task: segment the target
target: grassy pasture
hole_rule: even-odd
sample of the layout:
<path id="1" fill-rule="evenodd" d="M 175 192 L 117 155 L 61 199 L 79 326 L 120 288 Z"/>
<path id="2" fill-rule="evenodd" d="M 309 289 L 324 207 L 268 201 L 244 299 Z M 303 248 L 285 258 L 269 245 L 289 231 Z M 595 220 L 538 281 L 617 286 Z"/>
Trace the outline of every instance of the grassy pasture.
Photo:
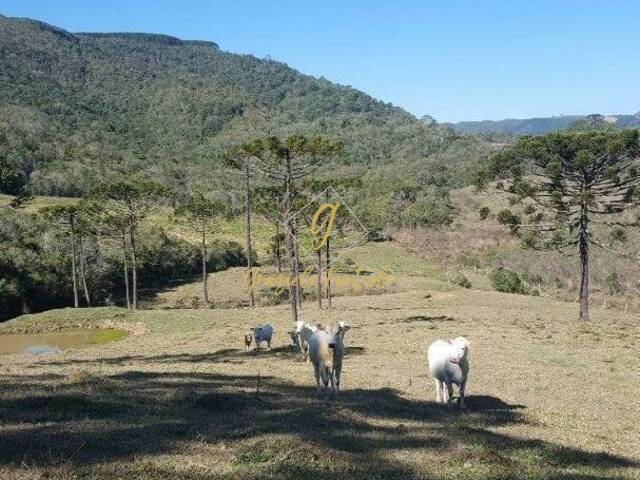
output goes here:
<path id="1" fill-rule="evenodd" d="M 119 308 L 65 309 L 24 316 L 0 325 L 0 333 L 27 333 L 101 327 L 128 331 L 129 335 L 121 341 L 44 356 L 20 354 L 1 356 L 0 374 L 0 479 L 173 479 L 177 480 L 289 478 L 294 479 L 447 479 L 587 479 L 640 478 L 640 411 L 638 383 L 640 339 L 637 315 L 611 309 L 594 309 L 591 324 L 577 324 L 577 304 L 549 298 L 502 294 L 490 290 L 482 269 L 466 270 L 474 289 L 456 289 L 425 255 L 418 256 L 391 242 L 363 245 L 340 253 L 353 264 L 394 275 L 394 287 L 361 295 L 337 285 L 333 309 L 319 311 L 314 301 L 307 301 L 301 314 L 308 323 L 348 321 L 355 327 L 348 333 L 342 396 L 334 403 L 316 400 L 312 368 L 288 347 L 289 312 L 288 305 L 243 308 L 242 268 L 211 274 L 212 297 L 219 310 L 174 309 L 181 299 L 201 295 L 199 279 L 158 292 L 145 292 L 145 310 L 131 313 Z M 468 413 L 434 404 L 435 385 L 427 375 L 425 353 L 429 341 L 465 334 L 472 342 Z M 273 351 L 243 351 L 242 335 L 250 324 L 272 322 L 276 331 Z M 471 236 L 472 212 L 455 234 L 471 242 L 491 237 L 502 248 L 510 248 L 513 241 L 488 223 L 474 224 L 487 230 Z M 148 220 L 182 237 L 197 240 L 187 228 L 163 210 Z M 427 243 L 435 256 L 447 250 L 454 265 L 463 241 L 438 244 L 436 236 Z M 257 221 L 255 242 L 263 259 L 270 233 L 268 225 Z M 241 221 L 223 224 L 224 238 L 243 242 Z M 24 208 L 32 212 L 56 199 L 38 199 Z M 263 266 L 260 271 L 272 275 L 273 267 Z"/>
<path id="2" fill-rule="evenodd" d="M 355 327 L 348 333 L 342 395 L 335 403 L 316 401 L 312 370 L 288 345 L 289 312 L 286 305 L 253 309 L 181 310 L 147 310 L 131 313 L 116 308 L 66 309 L 22 317 L 2 325 L 2 331 L 30 331 L 105 325 L 128 330 L 133 334 L 119 342 L 40 357 L 21 355 L 4 356 L 0 368 L 0 478 L 21 480 L 45 478 L 170 479 L 245 479 L 502 478 L 569 479 L 639 478 L 640 474 L 638 375 L 640 338 L 636 317 L 615 311 L 595 311 L 591 324 L 575 323 L 575 305 L 549 299 L 474 290 L 416 288 L 382 295 L 337 297 L 332 310 L 319 311 L 312 301 L 302 310 L 305 321 L 331 323 L 345 319 Z M 472 340 L 468 413 L 434 404 L 435 388 L 426 373 L 425 350 L 429 341 L 463 334 Z M 242 335 L 248 325 L 271 321 L 276 331 L 273 351 L 243 351 Z"/>

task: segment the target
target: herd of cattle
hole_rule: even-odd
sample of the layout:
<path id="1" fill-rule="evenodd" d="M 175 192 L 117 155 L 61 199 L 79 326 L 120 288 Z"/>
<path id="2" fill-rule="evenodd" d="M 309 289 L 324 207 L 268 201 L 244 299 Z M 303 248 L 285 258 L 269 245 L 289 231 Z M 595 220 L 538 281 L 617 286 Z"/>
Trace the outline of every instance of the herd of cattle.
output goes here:
<path id="1" fill-rule="evenodd" d="M 328 328 L 321 325 L 311 325 L 301 320 L 293 324 L 293 330 L 288 332 L 294 349 L 302 352 L 308 362 L 313 364 L 318 397 L 321 393 L 321 380 L 326 391 L 330 386 L 330 395 L 335 398 L 339 392 L 344 353 L 344 336 L 351 327 L 348 323 L 341 321 L 337 326 Z M 437 340 L 429 345 L 427 352 L 428 367 L 436 385 L 436 403 L 451 403 L 453 396 L 453 384 L 459 387 L 459 404 L 461 409 L 466 409 L 464 397 L 469 370 L 469 341 L 462 336 L 451 340 Z M 259 349 L 264 343 L 270 351 L 274 329 L 269 323 L 251 328 L 244 338 L 245 349 L 249 350 L 252 344 Z"/>

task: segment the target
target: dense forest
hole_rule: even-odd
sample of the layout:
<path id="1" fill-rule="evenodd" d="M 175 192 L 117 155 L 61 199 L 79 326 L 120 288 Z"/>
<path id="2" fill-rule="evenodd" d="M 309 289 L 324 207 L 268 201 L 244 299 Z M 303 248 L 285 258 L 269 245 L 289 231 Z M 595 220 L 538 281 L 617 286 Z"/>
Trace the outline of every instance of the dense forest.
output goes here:
<path id="1" fill-rule="evenodd" d="M 221 180 L 221 155 L 229 146 L 266 134 L 287 135 L 293 133 L 329 135 L 343 142 L 344 148 L 333 171 L 343 176 L 366 174 L 380 188 L 390 188 L 378 177 L 412 178 L 410 187 L 432 194 L 432 187 L 455 187 L 468 182 L 469 164 L 482 160 L 491 145 L 434 124 L 428 126 L 401 109 L 376 100 L 357 90 L 301 74 L 279 62 L 221 51 L 214 43 L 182 40 L 162 35 L 140 34 L 73 34 L 37 21 L 0 17 L 0 156 L 16 169 L 33 194 L 78 196 L 88 191 L 96 180 L 119 174 L 144 173 L 182 192 Z M 403 174 L 421 172 L 420 176 Z"/>
<path id="2" fill-rule="evenodd" d="M 38 21 L 0 17 L 0 194 L 18 195 L 14 203 L 39 195 L 95 199 L 96 190 L 125 178 L 152 179 L 163 192 L 157 203 L 171 211 L 181 211 L 195 195 L 212 196 L 224 191 L 232 215 L 243 216 L 245 189 L 242 174 L 229 163 L 229 152 L 262 138 L 304 135 L 308 138 L 324 138 L 341 147 L 309 168 L 315 173 L 297 187 L 298 201 L 333 186 L 368 230 L 375 233 L 449 225 L 456 216 L 448 195 L 451 190 L 488 181 L 486 167 L 492 154 L 515 141 L 509 133 L 541 133 L 548 121 L 515 121 L 507 130 L 481 127 L 474 134 L 457 131 L 465 128 L 439 124 L 427 115 L 420 120 L 398 107 L 381 102 L 353 88 L 302 74 L 280 62 L 224 52 L 213 42 L 186 41 L 163 35 L 128 33 L 107 34 L 71 33 Z M 101 237 L 95 223 L 78 232 L 78 239 L 69 243 L 69 228 L 45 215 L 0 205 L 0 318 L 70 303 L 74 290 L 76 298 L 86 278 L 92 281 L 84 288 L 85 304 L 108 302 L 124 294 L 123 260 L 117 238 Z M 141 226 L 137 256 L 139 279 L 147 285 L 158 279 L 171 280 L 199 273 L 199 247 L 150 222 Z M 635 123 L 638 116 L 561 117 L 559 128 L 574 130 L 612 130 Z M 245 263 L 248 255 L 241 245 L 213 240 L 207 258 L 210 272 Z M 263 172 L 255 171 L 252 180 L 255 199 L 274 186 Z M 259 205 L 256 214 L 272 221 Z"/>
<path id="3" fill-rule="evenodd" d="M 496 147 L 492 141 L 453 132 L 450 128 L 419 120 L 403 110 L 377 100 L 352 88 L 302 74 L 280 62 L 224 52 L 213 42 L 186 41 L 163 35 L 127 33 L 117 34 L 71 33 L 38 21 L 0 17 L 0 193 L 84 198 L 101 185 L 126 177 L 151 178 L 165 189 L 161 204 L 177 208 L 195 193 L 236 192 L 234 211 L 242 212 L 243 182 L 229 167 L 227 153 L 238 145 L 271 135 L 321 135 L 341 145 L 339 154 L 326 159 L 327 165 L 318 165 L 310 188 L 335 185 L 371 231 L 410 225 L 437 225 L 450 223 L 453 213 L 448 197 L 449 190 L 472 182 L 474 172 Z M 5 315 L 70 303 L 72 284 L 68 274 L 74 257 L 69 250 L 68 231 L 40 215 L 2 208 L 1 296 Z M 198 272 L 196 248 L 157 229 L 140 237 L 140 278 L 173 278 Z M 92 232 L 84 237 L 82 264 L 89 271 L 81 274 L 92 279 L 88 300 L 103 303 L 112 293 L 122 294 L 122 260 L 116 248 L 105 248 Z M 239 246 L 222 244 L 211 251 L 212 270 L 239 263 L 247 256 Z M 257 183 L 267 181 L 258 174 Z"/>

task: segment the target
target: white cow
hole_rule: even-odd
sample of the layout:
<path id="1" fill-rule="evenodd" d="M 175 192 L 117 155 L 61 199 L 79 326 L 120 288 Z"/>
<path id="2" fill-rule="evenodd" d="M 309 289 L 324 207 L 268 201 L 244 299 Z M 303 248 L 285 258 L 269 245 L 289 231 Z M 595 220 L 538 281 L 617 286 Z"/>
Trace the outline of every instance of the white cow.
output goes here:
<path id="1" fill-rule="evenodd" d="M 267 344 L 267 349 L 271 351 L 271 342 L 273 334 L 273 328 L 270 324 L 266 324 L 255 327 L 250 327 L 250 329 L 253 333 L 256 348 L 260 347 L 261 343 L 266 342 Z"/>
<path id="2" fill-rule="evenodd" d="M 323 328 L 317 329 L 311 336 L 308 347 L 309 357 L 313 363 L 317 389 L 317 395 L 320 396 L 320 380 L 322 379 L 325 390 L 331 382 L 331 394 L 335 397 L 339 391 L 340 387 L 340 381 L 344 351 L 344 335 L 351 327 L 345 322 L 339 322 L 338 327 L 329 331 Z"/>
<path id="3" fill-rule="evenodd" d="M 318 327 L 306 323 L 306 322 L 299 320 L 293 324 L 294 332 L 298 346 L 303 354 L 306 358 L 307 362 L 309 362 L 309 343 L 310 339 L 314 332 L 318 331 Z"/>
<path id="4" fill-rule="evenodd" d="M 431 374 L 434 378 L 436 386 L 436 402 L 441 403 L 450 403 L 453 392 L 452 384 L 459 386 L 460 396 L 460 408 L 466 409 L 464 398 L 469 369 L 469 360 L 468 351 L 470 343 L 465 337 L 459 337 L 448 341 L 438 340 L 429 345 L 427 354 L 428 360 L 428 366 Z"/>

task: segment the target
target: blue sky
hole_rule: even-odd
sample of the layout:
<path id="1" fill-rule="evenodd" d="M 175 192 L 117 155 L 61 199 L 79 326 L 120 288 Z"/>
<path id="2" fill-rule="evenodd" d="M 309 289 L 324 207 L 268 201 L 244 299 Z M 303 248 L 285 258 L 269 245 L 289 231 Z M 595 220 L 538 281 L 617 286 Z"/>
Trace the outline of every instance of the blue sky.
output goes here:
<path id="1" fill-rule="evenodd" d="M 416 115 L 430 114 L 440 121 L 518 118 L 576 113 L 633 113 L 640 110 L 640 1 L 634 0 L 476 0 L 403 0 L 326 0 L 313 2 L 282 0 L 175 1 L 163 0 L 56 0 L 0 0 L 0 14 L 40 19 L 71 31 L 137 31 L 170 34 L 181 38 L 213 40 L 224 50 L 276 59 L 306 73 L 358 88 L 380 99 L 399 105 Z"/>

